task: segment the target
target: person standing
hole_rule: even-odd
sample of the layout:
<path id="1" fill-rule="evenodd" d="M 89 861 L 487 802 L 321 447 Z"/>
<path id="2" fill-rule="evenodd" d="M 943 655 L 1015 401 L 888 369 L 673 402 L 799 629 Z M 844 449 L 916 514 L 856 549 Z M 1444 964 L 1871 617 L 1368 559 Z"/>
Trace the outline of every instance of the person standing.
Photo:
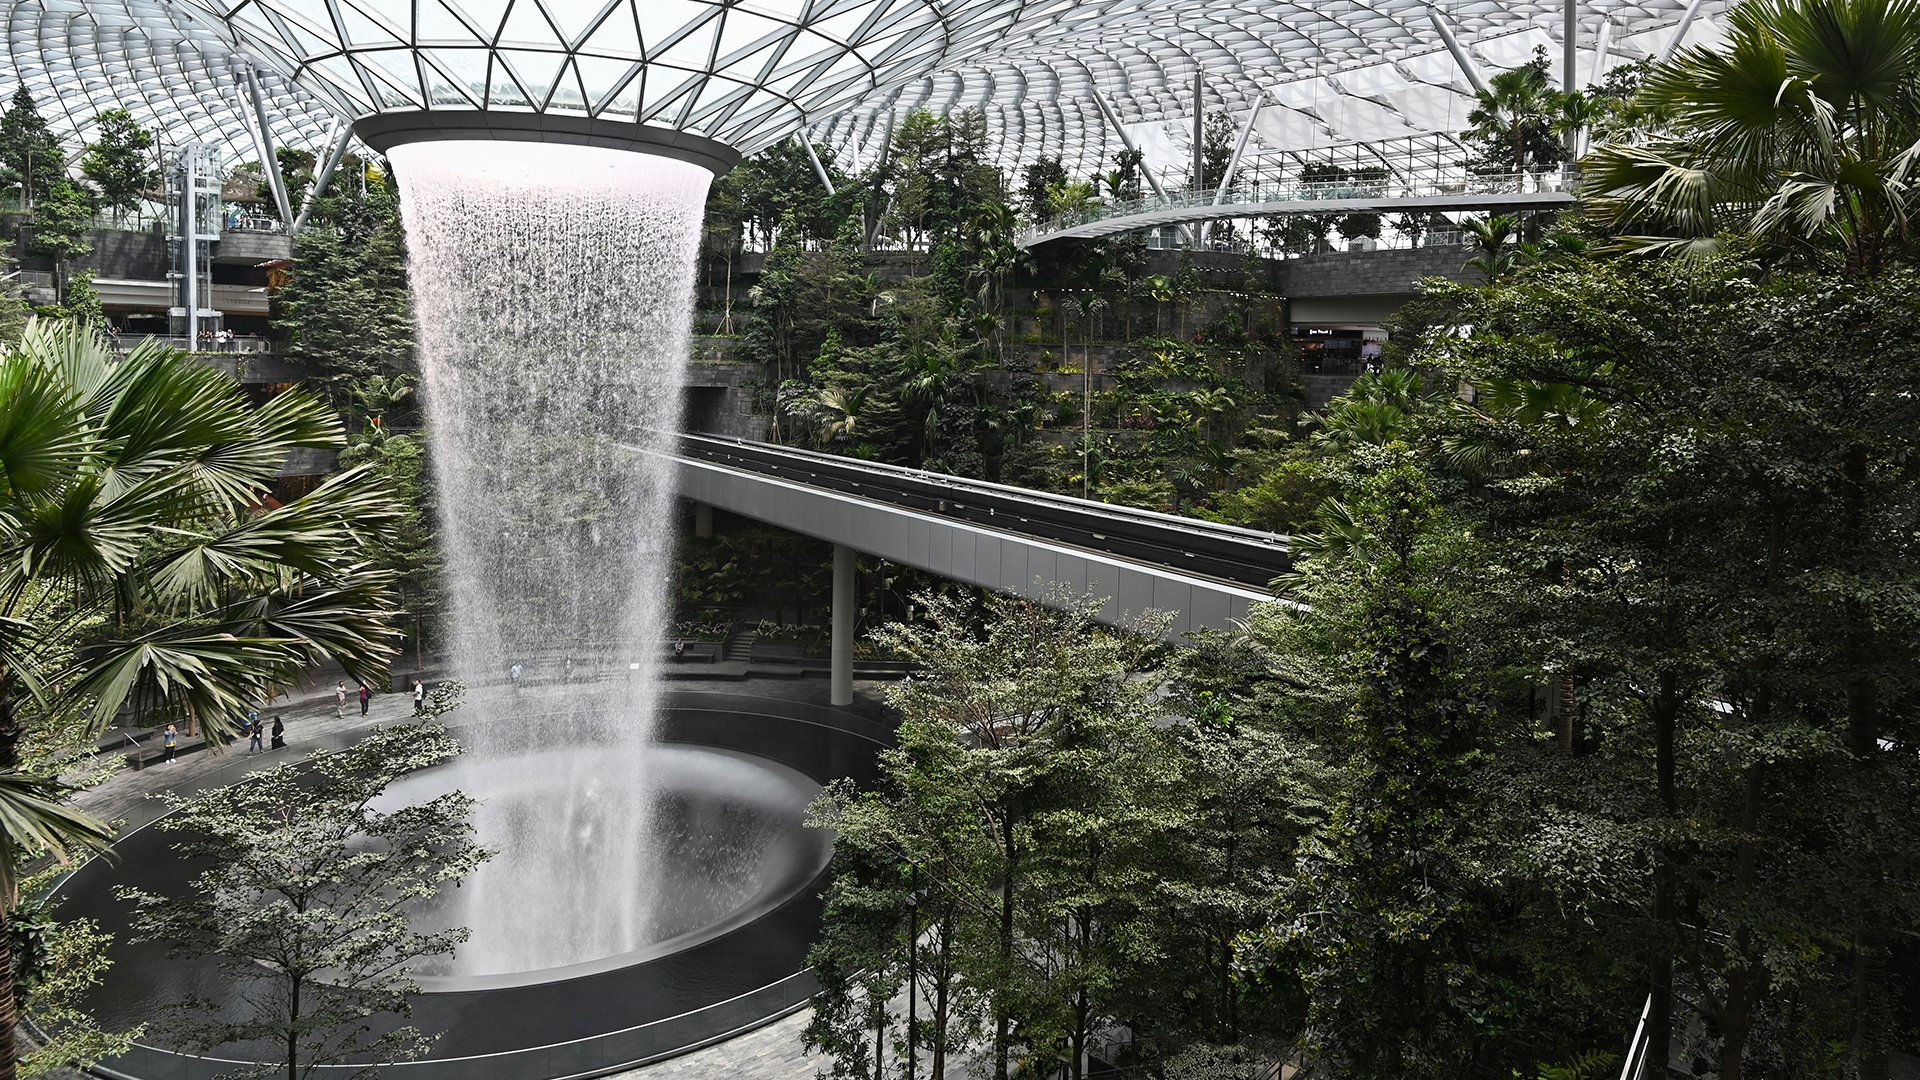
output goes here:
<path id="1" fill-rule="evenodd" d="M 510 684 L 515 692 L 519 690 L 521 678 L 523 673 L 522 665 L 516 661 L 510 666 L 509 673 Z"/>
<path id="2" fill-rule="evenodd" d="M 336 685 L 336 719 L 343 719 L 347 698 L 346 683 L 342 680 Z"/>
<path id="3" fill-rule="evenodd" d="M 360 707 L 360 714 L 363 718 L 368 715 L 370 700 L 372 693 L 369 686 L 363 682 L 359 685 L 358 696 Z"/>
<path id="4" fill-rule="evenodd" d="M 263 733 L 261 725 L 257 721 L 253 721 L 249 728 L 250 741 L 249 756 L 263 752 Z"/>
<path id="5" fill-rule="evenodd" d="M 423 682 L 416 678 L 413 687 L 414 716 L 424 715 L 426 694 L 426 689 Z"/>
<path id="6" fill-rule="evenodd" d="M 281 715 L 276 715 L 272 728 L 272 735 L 271 748 L 280 749 L 286 746 L 284 735 L 285 729 Z"/>
<path id="7" fill-rule="evenodd" d="M 177 744 L 177 729 L 175 724 L 170 722 L 165 727 L 163 734 L 163 747 L 164 753 L 163 762 L 170 763 L 175 759 Z"/>

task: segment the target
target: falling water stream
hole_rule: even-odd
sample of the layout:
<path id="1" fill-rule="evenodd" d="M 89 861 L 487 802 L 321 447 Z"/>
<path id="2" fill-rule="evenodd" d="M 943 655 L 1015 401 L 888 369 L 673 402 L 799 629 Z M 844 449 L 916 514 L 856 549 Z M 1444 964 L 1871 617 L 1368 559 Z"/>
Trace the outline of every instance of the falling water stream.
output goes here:
<path id="1" fill-rule="evenodd" d="M 449 646 L 454 674 L 474 688 L 462 717 L 469 748 L 453 781 L 483 801 L 475 822 L 480 842 L 498 854 L 460 889 L 452 920 L 473 930 L 454 970 L 475 975 L 544 969 L 628 952 L 676 929 L 652 904 L 660 845 L 653 837 L 659 781 L 647 749 L 658 693 L 659 644 L 668 632 L 673 476 L 664 456 L 622 450 L 621 444 L 664 450 L 679 422 L 702 212 L 711 174 L 695 165 L 633 152 L 569 145 L 477 141 L 404 144 L 389 153 L 401 185 L 452 622 Z M 489 798 L 487 778 L 515 761 L 536 762 L 544 782 L 538 799 Z M 524 690 L 503 685 L 516 662 L 526 671 Z"/>

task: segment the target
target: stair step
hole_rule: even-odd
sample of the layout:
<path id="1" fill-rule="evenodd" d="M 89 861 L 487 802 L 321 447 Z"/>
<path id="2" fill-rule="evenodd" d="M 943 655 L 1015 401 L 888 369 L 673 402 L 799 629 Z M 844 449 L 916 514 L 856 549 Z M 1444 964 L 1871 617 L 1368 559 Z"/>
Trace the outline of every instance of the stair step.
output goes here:
<path id="1" fill-rule="evenodd" d="M 750 660 L 753 645 L 758 633 L 749 631 L 733 635 L 725 644 L 722 651 L 722 658 L 728 661 L 739 661 L 744 662 Z"/>

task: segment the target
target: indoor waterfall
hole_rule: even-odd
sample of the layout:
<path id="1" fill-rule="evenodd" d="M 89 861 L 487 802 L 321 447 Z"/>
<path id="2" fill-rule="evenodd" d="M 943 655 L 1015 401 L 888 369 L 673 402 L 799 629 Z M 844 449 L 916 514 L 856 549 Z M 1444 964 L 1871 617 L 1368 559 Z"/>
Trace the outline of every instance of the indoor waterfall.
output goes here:
<path id="1" fill-rule="evenodd" d="M 669 633 L 674 475 L 666 458 L 622 447 L 667 451 L 679 424 L 707 170 L 675 160 L 615 149 L 511 141 L 402 144 L 388 155 L 400 180 L 452 622 L 446 645 L 455 676 L 469 685 L 468 704 L 456 717 L 468 748 L 454 782 L 483 801 L 475 819 L 479 840 L 497 855 L 459 889 L 450 920 L 473 930 L 453 970 L 474 975 L 532 971 L 621 954 L 675 930 L 653 912 L 655 782 L 646 752 L 658 694 L 659 645 Z M 533 800 L 488 797 L 488 767 L 536 754 L 548 794 Z M 507 686 L 508 670 L 522 663 L 525 686 Z"/>

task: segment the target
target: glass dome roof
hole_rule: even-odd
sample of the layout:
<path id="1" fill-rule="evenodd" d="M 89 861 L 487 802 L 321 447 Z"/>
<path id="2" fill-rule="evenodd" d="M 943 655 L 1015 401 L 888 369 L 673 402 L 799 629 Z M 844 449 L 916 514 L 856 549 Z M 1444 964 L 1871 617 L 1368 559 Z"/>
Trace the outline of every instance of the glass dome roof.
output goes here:
<path id="1" fill-rule="evenodd" d="M 802 129 L 856 157 L 876 151 L 891 121 L 914 108 L 984 110 L 1007 165 L 1054 154 L 1078 171 L 1109 162 L 1119 143 L 1092 97 L 1103 95 L 1151 162 L 1185 161 L 1196 71 L 1204 72 L 1203 109 L 1243 116 L 1256 100 L 1266 103 L 1252 135 L 1256 154 L 1449 135 L 1464 127 L 1472 91 L 1435 32 L 1424 0 L 315 0 L 1 0 L 8 18 L 8 63 L 64 137 L 84 142 L 93 114 L 119 104 L 174 143 L 197 139 L 252 153 L 235 75 L 258 70 L 276 144 L 318 149 L 334 120 L 434 110 L 504 112 L 624 122 L 712 139 L 749 154 Z M 1484 73 L 1523 62 L 1537 44 L 1559 61 L 1560 0 L 1439 0 L 1430 7 L 1452 26 Z M 1586 82 L 1604 26 L 1611 64 L 1662 51 L 1690 0 L 1581 0 L 1579 69 Z M 1726 0 L 1703 0 L 1688 40 L 1715 35 Z"/>

